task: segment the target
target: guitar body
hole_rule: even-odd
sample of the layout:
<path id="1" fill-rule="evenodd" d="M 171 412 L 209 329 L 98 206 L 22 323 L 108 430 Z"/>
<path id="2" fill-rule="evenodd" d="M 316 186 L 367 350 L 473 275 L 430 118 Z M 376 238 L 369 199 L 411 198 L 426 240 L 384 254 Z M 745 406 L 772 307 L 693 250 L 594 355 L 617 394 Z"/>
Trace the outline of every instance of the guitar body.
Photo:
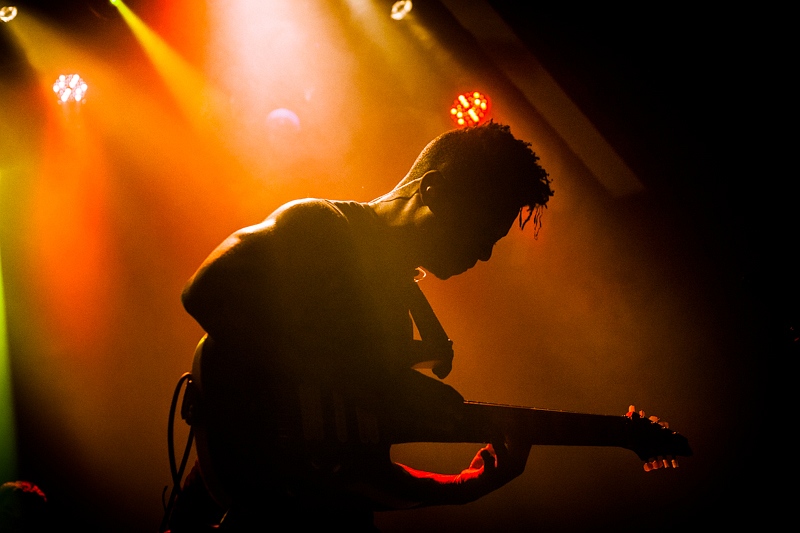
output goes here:
<path id="1" fill-rule="evenodd" d="M 263 492 L 266 487 L 280 487 L 287 478 L 294 476 L 297 466 L 302 465 L 305 457 L 302 447 L 303 440 L 300 410 L 289 413 L 274 402 L 272 388 L 262 384 L 258 377 L 239 378 L 235 376 L 248 374 L 240 369 L 230 370 L 231 362 L 210 337 L 204 335 L 195 349 L 190 382 L 184 397 L 183 418 L 193 427 L 198 463 L 206 486 L 213 499 L 223 508 L 227 509 L 237 494 Z M 287 426 L 286 420 L 291 420 L 291 427 Z"/>

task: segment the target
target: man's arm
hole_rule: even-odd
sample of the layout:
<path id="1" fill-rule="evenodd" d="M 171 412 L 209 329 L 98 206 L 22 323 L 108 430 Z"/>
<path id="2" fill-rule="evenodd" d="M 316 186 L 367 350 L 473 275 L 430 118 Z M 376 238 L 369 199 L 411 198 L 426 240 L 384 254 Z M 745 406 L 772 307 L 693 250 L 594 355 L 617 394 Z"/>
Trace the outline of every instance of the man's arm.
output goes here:
<path id="1" fill-rule="evenodd" d="M 505 485 L 524 472 L 531 446 L 526 440 L 517 438 L 514 432 L 499 436 L 477 452 L 469 466 L 458 474 L 444 474 L 424 471 L 402 464 L 391 462 L 389 453 L 366 458 L 365 479 L 370 484 L 359 486 L 360 492 L 388 509 L 404 509 L 440 505 L 462 504 L 471 502 Z M 390 390 L 395 401 L 381 413 L 392 425 L 401 443 L 406 439 L 435 442 L 440 435 L 446 435 L 460 426 L 469 425 L 470 420 L 465 418 L 464 399 L 455 389 L 436 379 L 408 369 L 398 383 L 398 390 Z"/>
<path id="2" fill-rule="evenodd" d="M 426 498 L 417 506 L 425 506 L 469 503 L 505 485 L 524 471 L 531 447 L 513 441 L 487 445 L 478 451 L 468 468 L 455 475 L 449 475 L 420 471 L 399 463 L 395 466 L 402 470 L 400 476 L 409 476 L 408 483 Z"/>
<path id="3" fill-rule="evenodd" d="M 398 463 L 390 463 L 388 468 L 384 465 L 376 465 L 369 475 L 349 485 L 348 489 L 370 499 L 377 510 L 400 510 L 442 505 L 459 505 L 472 502 L 505 485 L 524 471 L 531 446 L 513 441 L 502 443 L 488 444 L 479 450 L 467 468 L 458 474 L 445 474 L 423 471 Z"/>

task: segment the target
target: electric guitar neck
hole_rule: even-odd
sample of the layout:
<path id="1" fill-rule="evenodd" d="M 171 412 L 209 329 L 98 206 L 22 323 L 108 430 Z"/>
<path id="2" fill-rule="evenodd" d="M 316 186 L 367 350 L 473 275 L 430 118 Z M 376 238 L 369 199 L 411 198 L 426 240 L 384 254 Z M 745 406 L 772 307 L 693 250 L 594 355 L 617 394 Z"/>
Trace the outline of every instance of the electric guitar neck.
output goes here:
<path id="1" fill-rule="evenodd" d="M 396 424 L 382 429 L 385 439 L 397 444 L 415 442 L 467 442 L 482 443 L 512 435 L 517 439 L 530 445 L 619 447 L 633 451 L 644 462 L 646 470 L 664 467 L 677 467 L 677 457 L 692 456 L 692 451 L 685 436 L 669 429 L 667 424 L 654 417 L 646 418 L 643 412 L 636 413 L 632 405 L 627 415 L 602 415 L 467 401 L 465 405 L 465 417 L 453 427 L 429 428 L 421 429 L 411 424 Z"/>

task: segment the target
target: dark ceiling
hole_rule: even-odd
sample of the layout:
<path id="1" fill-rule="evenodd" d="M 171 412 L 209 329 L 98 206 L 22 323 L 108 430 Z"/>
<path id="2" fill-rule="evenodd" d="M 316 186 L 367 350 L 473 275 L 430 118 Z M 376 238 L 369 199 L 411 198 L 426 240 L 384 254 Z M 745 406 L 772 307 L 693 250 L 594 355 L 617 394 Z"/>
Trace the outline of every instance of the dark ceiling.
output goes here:
<path id="1" fill-rule="evenodd" d="M 767 44 L 780 39 L 778 29 L 765 23 L 765 15 L 757 9 L 744 16 L 723 15 L 713 10 L 676 10 L 569 2 L 551 6 L 505 0 L 487 0 L 642 181 L 656 201 L 675 215 L 675 223 L 698 240 L 687 245 L 697 245 L 712 257 L 719 275 L 754 314 L 760 316 L 768 336 L 777 335 L 780 346 L 798 354 L 795 332 L 800 324 L 798 275 L 800 267 L 793 251 L 797 244 L 796 186 L 787 180 L 773 179 L 786 173 L 769 133 L 773 122 L 785 113 L 778 91 L 773 88 L 780 47 Z"/>

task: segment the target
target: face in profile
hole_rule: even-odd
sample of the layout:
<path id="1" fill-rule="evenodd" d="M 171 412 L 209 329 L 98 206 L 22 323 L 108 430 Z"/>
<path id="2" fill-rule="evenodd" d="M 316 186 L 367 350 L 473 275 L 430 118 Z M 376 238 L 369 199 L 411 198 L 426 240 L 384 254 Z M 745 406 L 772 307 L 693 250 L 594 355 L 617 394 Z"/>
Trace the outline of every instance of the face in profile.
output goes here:
<path id="1" fill-rule="evenodd" d="M 475 202 L 456 202 L 436 212 L 427 231 L 427 260 L 421 266 L 439 278 L 444 279 L 460 274 L 470 269 L 479 261 L 488 261 L 491 256 L 494 245 L 506 235 L 518 216 L 519 208 L 506 204 Z"/>

